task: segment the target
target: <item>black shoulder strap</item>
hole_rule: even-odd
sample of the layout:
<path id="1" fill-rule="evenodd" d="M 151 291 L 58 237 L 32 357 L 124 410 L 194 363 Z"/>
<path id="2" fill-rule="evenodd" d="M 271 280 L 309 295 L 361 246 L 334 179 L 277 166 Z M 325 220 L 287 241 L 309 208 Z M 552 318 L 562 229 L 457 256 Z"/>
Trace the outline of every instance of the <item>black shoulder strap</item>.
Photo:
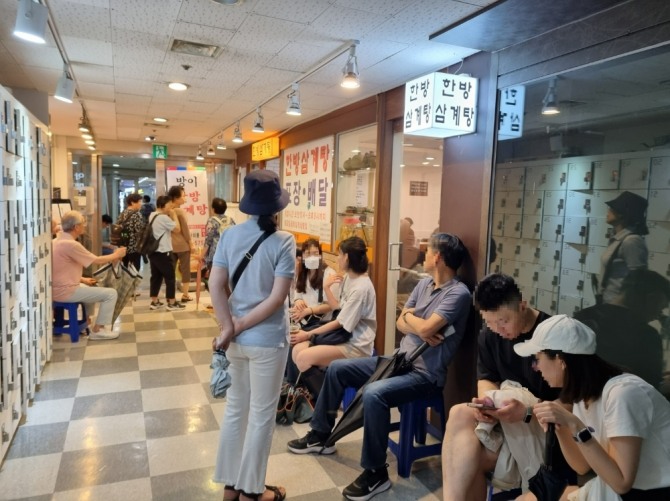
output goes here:
<path id="1" fill-rule="evenodd" d="M 604 267 L 603 277 L 600 278 L 600 282 L 599 284 L 595 273 L 591 275 L 592 281 L 592 285 L 595 294 L 601 293 L 599 286 L 604 286 L 611 272 L 611 265 L 615 258 L 619 254 L 619 249 L 622 244 L 629 236 L 634 235 L 634 233 L 629 233 L 616 243 L 612 253 L 609 258 Z"/>
<path id="2" fill-rule="evenodd" d="M 264 240 L 268 238 L 272 233 L 268 232 L 264 232 L 257 240 L 246 254 L 236 269 L 233 275 L 232 279 L 232 283 L 231 292 L 234 290 L 242 274 L 251 260 L 253 256 L 257 250 Z"/>
<path id="3" fill-rule="evenodd" d="M 320 288 L 319 287 L 318 296 L 318 304 L 322 304 L 323 302 L 323 281 Z"/>

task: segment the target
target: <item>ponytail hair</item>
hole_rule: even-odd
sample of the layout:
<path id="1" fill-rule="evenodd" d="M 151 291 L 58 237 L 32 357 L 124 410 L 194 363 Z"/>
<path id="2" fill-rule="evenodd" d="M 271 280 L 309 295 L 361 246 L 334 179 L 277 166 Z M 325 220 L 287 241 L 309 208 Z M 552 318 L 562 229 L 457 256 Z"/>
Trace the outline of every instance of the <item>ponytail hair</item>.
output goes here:
<path id="1" fill-rule="evenodd" d="M 257 223 L 260 229 L 265 232 L 272 233 L 277 232 L 277 221 L 275 215 L 262 215 L 258 217 Z"/>

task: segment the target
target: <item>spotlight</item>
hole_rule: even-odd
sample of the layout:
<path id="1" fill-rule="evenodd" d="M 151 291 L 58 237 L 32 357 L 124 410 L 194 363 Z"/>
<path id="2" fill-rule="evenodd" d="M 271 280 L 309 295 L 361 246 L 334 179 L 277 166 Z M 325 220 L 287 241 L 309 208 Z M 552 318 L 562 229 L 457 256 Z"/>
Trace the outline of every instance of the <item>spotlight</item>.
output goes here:
<path id="1" fill-rule="evenodd" d="M 149 135 L 145 136 L 145 141 L 147 141 L 152 142 L 156 140 L 156 136 L 152 135 Z"/>
<path id="2" fill-rule="evenodd" d="M 24 40 L 35 43 L 44 44 L 48 15 L 48 8 L 44 5 L 37 3 L 32 0 L 19 0 L 17 15 L 14 31 L 14 35 Z"/>
<path id="3" fill-rule="evenodd" d="M 90 145 L 95 145 L 95 141 L 92 139 L 87 139 L 89 140 L 85 140 L 85 144 Z"/>
<path id="4" fill-rule="evenodd" d="M 188 89 L 189 85 L 183 83 L 177 82 L 171 82 L 167 84 L 169 88 L 176 91 L 184 91 Z"/>
<path id="5" fill-rule="evenodd" d="M 252 131 L 258 133 L 262 133 L 264 132 L 263 121 L 263 117 L 261 113 L 261 109 L 259 106 L 256 111 L 257 115 L 256 119 L 252 128 Z"/>
<path id="6" fill-rule="evenodd" d="M 87 121 L 84 120 L 86 119 L 82 119 L 78 127 L 79 131 L 83 132 L 84 133 L 90 133 L 90 126 Z"/>
<path id="7" fill-rule="evenodd" d="M 83 133 L 81 134 L 82 138 L 87 139 L 93 139 L 93 135 L 89 133 Z"/>
<path id="8" fill-rule="evenodd" d="M 243 142 L 243 138 L 242 138 L 239 125 L 239 121 L 238 121 L 235 128 L 234 132 L 234 136 L 232 140 L 233 142 L 237 143 L 241 143 Z"/>
<path id="9" fill-rule="evenodd" d="M 168 120 L 168 119 L 161 117 L 155 117 L 152 119 L 156 122 L 162 123 L 166 123 Z"/>
<path id="10" fill-rule="evenodd" d="M 299 91 L 299 83 L 293 83 L 291 92 L 287 95 L 288 101 L 287 106 L 286 113 L 290 115 L 299 116 L 301 115 L 301 109 Z"/>
<path id="11" fill-rule="evenodd" d="M 223 133 L 221 133 L 219 137 L 219 141 L 216 147 L 219 150 L 226 150 L 227 148 L 223 141 Z"/>
<path id="12" fill-rule="evenodd" d="M 356 45 L 360 42 L 356 41 L 350 47 L 348 59 L 343 69 L 343 77 L 340 85 L 345 88 L 357 88 L 360 86 L 356 52 Z"/>
<path id="13" fill-rule="evenodd" d="M 195 158 L 197 159 L 195 160 L 204 160 L 204 157 L 201 152 L 201 147 L 198 147 L 198 152 Z"/>
<path id="14" fill-rule="evenodd" d="M 215 154 L 215 150 L 210 141 L 209 143 L 206 154 L 209 156 L 214 156 Z"/>
<path id="15" fill-rule="evenodd" d="M 548 89 L 542 101 L 543 105 L 541 113 L 544 115 L 555 115 L 560 113 L 560 108 L 559 110 L 556 94 L 556 85 L 557 81 L 556 76 L 549 81 Z"/>
<path id="16" fill-rule="evenodd" d="M 75 90 L 75 86 L 74 82 L 68 74 L 66 69 L 64 70 L 58 82 L 56 90 L 54 97 L 57 99 L 67 103 L 72 103 L 74 98 Z"/>

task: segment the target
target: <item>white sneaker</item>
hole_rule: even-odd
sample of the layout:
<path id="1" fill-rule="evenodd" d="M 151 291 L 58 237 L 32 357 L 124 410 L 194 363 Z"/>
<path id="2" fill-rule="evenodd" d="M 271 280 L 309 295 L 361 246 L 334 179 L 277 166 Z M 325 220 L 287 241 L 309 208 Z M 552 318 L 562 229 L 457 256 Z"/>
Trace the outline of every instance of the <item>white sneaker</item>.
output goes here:
<path id="1" fill-rule="evenodd" d="M 103 328 L 102 328 L 97 332 L 90 331 L 89 340 L 107 340 L 116 339 L 120 336 L 118 332 L 109 331 Z"/>

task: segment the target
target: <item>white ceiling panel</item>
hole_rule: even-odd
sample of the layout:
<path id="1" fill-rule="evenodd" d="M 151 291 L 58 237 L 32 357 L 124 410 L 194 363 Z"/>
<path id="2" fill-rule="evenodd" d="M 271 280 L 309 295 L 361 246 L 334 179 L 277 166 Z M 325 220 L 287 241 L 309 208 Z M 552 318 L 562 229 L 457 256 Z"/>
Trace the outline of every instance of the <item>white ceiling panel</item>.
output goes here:
<path id="1" fill-rule="evenodd" d="M 33 67 L 29 67 L 27 70 L 33 84 L 32 88 L 51 94 L 55 92 L 58 81 L 62 74 L 62 69 L 37 68 Z M 2 71 L 5 71 L 4 66 Z"/>
<path id="2" fill-rule="evenodd" d="M 174 20 L 178 18 L 178 14 L 181 6 L 182 0 L 114 0 L 111 2 L 112 8 L 111 13 L 112 25 L 115 29 L 119 29 L 147 33 L 169 33 L 172 29 L 174 24 Z"/>
<path id="3" fill-rule="evenodd" d="M 82 81 L 92 83 L 96 83 L 115 84 L 114 73 L 113 66 L 104 66 L 93 64 L 87 64 L 73 63 L 72 65 L 77 81 Z"/>
<path id="4" fill-rule="evenodd" d="M 315 22 L 311 24 L 309 29 L 318 32 L 321 37 L 328 36 L 345 41 L 348 39 L 359 39 L 365 35 L 384 23 L 391 16 L 386 13 L 374 13 L 356 9 L 333 5 L 318 18 Z"/>
<path id="5" fill-rule="evenodd" d="M 127 78 L 122 78 L 116 77 L 114 80 L 117 93 L 126 94 L 130 94 L 150 97 L 154 95 L 156 87 L 160 85 L 153 80 L 142 80 Z"/>
<path id="6" fill-rule="evenodd" d="M 334 2 L 336 6 L 356 9 L 374 13 L 394 16 L 406 8 L 424 8 L 419 0 L 367 0 L 363 2 L 359 0 L 337 0 Z"/>
<path id="7" fill-rule="evenodd" d="M 71 62 L 95 64 L 112 66 L 113 62 L 111 41 L 104 41 L 74 37 L 63 37 L 63 41 L 66 51 Z"/>
<path id="8" fill-rule="evenodd" d="M 235 6 L 225 6 L 211 1 L 193 0 L 186 0 L 186 1 L 180 13 L 180 19 L 184 21 L 205 26 L 209 26 L 232 30 L 237 30 L 249 15 L 254 6 L 255 1 L 246 1 L 239 5 Z"/>
<path id="9" fill-rule="evenodd" d="M 277 54 L 291 41 L 299 36 L 305 29 L 306 25 L 302 24 L 270 17 L 252 14 L 245 21 L 229 43 L 230 47 L 234 48 L 247 50 L 251 47 L 254 52 L 264 52 L 270 54 Z"/>
<path id="10" fill-rule="evenodd" d="M 87 99 L 108 100 L 113 101 L 115 96 L 115 90 L 114 85 L 82 82 L 78 82 L 78 87 L 82 98 Z"/>
<path id="11" fill-rule="evenodd" d="M 50 11 L 58 28 L 60 36 L 71 36 L 86 39 L 107 41 L 111 40 L 111 13 L 110 9 L 76 2 L 59 0 L 49 2 Z"/>
<path id="12" fill-rule="evenodd" d="M 272 68 L 282 69 L 299 72 L 305 72 L 321 61 L 324 56 L 323 47 L 299 42 L 290 42 L 274 57 L 268 61 L 266 65 Z M 337 49 L 339 44 L 333 43 L 333 50 Z"/>
<path id="13" fill-rule="evenodd" d="M 177 22 L 171 35 L 173 39 L 180 39 L 207 45 L 225 46 L 236 32 L 231 29 L 225 29 L 193 23 L 183 22 Z"/>
<path id="14" fill-rule="evenodd" d="M 304 24 L 308 24 L 312 23 L 326 11 L 333 2 L 329 0 L 275 0 L 272 2 L 259 2 L 254 9 L 254 13 L 263 15 L 269 17 L 291 21 Z"/>
<path id="15" fill-rule="evenodd" d="M 63 62 L 57 49 L 53 47 L 47 47 L 23 42 L 17 38 L 12 39 L 3 41 L 3 44 L 7 50 L 13 54 L 15 59 L 23 65 L 37 67 L 56 69 L 63 69 Z"/>

